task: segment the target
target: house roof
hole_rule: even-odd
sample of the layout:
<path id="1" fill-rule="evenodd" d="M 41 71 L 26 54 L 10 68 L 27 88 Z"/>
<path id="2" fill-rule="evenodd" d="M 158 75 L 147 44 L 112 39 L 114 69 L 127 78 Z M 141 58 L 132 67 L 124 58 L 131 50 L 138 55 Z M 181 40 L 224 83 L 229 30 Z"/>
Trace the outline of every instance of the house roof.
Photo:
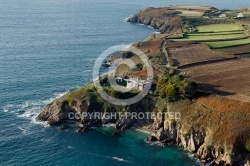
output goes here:
<path id="1" fill-rule="evenodd" d="M 245 16 L 241 13 L 239 13 L 237 17 L 243 17 Z"/>

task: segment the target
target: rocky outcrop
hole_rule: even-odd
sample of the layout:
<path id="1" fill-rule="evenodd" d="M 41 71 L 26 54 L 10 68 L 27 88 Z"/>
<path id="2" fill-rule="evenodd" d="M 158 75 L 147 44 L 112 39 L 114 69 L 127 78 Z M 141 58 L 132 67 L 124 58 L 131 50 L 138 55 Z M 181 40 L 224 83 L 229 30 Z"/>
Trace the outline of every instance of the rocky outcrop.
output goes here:
<path id="1" fill-rule="evenodd" d="M 148 136 L 146 140 L 148 142 L 153 142 L 157 141 L 157 138 L 154 136 Z"/>
<path id="2" fill-rule="evenodd" d="M 46 106 L 38 116 L 36 119 L 39 121 L 46 121 L 49 123 L 47 124 L 53 125 L 58 124 L 65 121 L 67 118 L 68 120 L 68 114 L 71 112 L 75 112 L 75 110 L 68 106 L 68 102 L 66 101 L 60 102 L 54 101 Z"/>
<path id="3" fill-rule="evenodd" d="M 135 123 L 135 119 L 133 119 L 129 118 L 131 117 L 121 116 L 121 118 L 116 121 L 116 129 L 127 129 L 132 126 L 133 123 Z"/>
<path id="4" fill-rule="evenodd" d="M 167 7 L 162 7 L 164 8 L 148 8 L 144 10 L 143 10 L 131 17 L 126 21 L 130 22 L 139 23 L 146 25 L 148 25 L 156 29 L 160 32 L 162 33 L 175 34 L 182 34 L 181 24 L 181 20 L 179 16 L 175 14 L 178 14 L 178 12 Z"/>
<path id="5" fill-rule="evenodd" d="M 195 101 L 183 100 L 173 103 L 166 103 L 165 99 L 151 97 L 145 98 L 138 103 L 127 107 L 109 105 L 103 100 L 96 95 L 94 95 L 94 91 L 87 88 L 70 93 L 63 97 L 54 101 L 46 106 L 36 119 L 40 121 L 48 121 L 49 124 L 54 125 L 65 122 L 68 118 L 70 113 L 79 114 L 90 113 L 83 116 L 73 119 L 76 123 L 77 132 L 85 131 L 90 127 L 113 122 L 118 130 L 123 130 L 132 127 L 146 126 L 151 125 L 148 129 L 156 131 L 155 135 L 148 137 L 147 142 L 158 141 L 165 145 L 175 144 L 192 153 L 203 162 L 213 165 L 249 165 L 249 153 L 246 149 L 249 147 L 248 142 L 250 134 L 250 125 L 246 117 L 249 117 L 249 113 L 246 110 L 250 105 L 226 100 L 225 101 L 220 98 L 212 97 L 201 97 Z M 133 119 L 126 114 L 127 110 L 132 111 L 141 112 L 157 110 L 157 113 L 163 112 L 166 114 L 154 114 L 153 121 L 148 119 L 140 120 Z M 169 111 L 181 113 L 181 119 L 173 119 L 166 115 Z M 238 112 L 219 112 L 225 108 L 232 108 L 231 104 L 238 105 L 235 109 Z M 110 118 L 109 111 L 118 112 L 124 113 L 116 119 Z M 93 113 L 104 113 L 104 115 L 98 118 L 92 117 Z M 218 108 L 214 105 L 216 101 L 221 101 L 223 106 Z M 237 117 L 231 116 L 234 113 Z M 61 129 L 65 129 L 64 125 Z M 235 113 L 240 113 L 239 115 Z"/>
<path id="6" fill-rule="evenodd" d="M 194 154 L 196 158 L 200 159 L 201 162 L 211 165 L 238 165 L 245 166 L 249 165 L 249 160 L 250 154 L 244 147 L 244 141 L 246 137 L 248 140 L 250 135 L 249 130 L 242 130 L 242 133 L 238 131 L 237 133 L 240 137 L 233 135 L 227 138 L 227 135 L 222 135 L 220 134 L 226 131 L 220 131 L 214 124 L 213 125 L 215 119 L 210 119 L 211 115 L 207 115 L 210 117 L 206 120 L 214 121 L 210 123 L 206 124 L 204 120 L 206 115 L 210 108 L 205 108 L 205 106 L 199 106 L 200 103 L 194 103 L 189 106 L 190 102 L 182 101 L 177 103 L 168 105 L 168 111 L 176 111 L 177 108 L 183 115 L 182 119 L 176 120 L 170 119 L 166 116 L 162 115 L 162 117 L 155 118 L 151 128 L 157 130 L 155 136 L 157 140 L 161 142 L 165 145 L 171 144 L 175 143 L 175 144 L 180 146 L 184 149 Z M 187 117 L 182 111 L 184 111 L 189 114 L 183 107 L 187 107 L 187 109 L 198 109 L 199 111 L 204 110 L 204 115 L 200 114 L 203 120 L 202 124 L 198 123 L 197 119 L 195 123 L 193 122 L 188 122 L 189 120 L 193 121 L 194 115 L 191 115 L 191 117 Z M 197 114 L 194 118 L 198 119 Z M 221 135 L 220 138 L 216 135 Z M 189 107 L 194 105 L 196 107 Z M 156 126 L 160 127 L 161 128 L 156 128 Z M 226 133 L 229 135 L 231 133 Z M 226 123 L 224 119 L 224 123 Z M 233 122 L 232 120 L 229 122 Z M 245 127 L 249 126 L 249 124 Z"/>

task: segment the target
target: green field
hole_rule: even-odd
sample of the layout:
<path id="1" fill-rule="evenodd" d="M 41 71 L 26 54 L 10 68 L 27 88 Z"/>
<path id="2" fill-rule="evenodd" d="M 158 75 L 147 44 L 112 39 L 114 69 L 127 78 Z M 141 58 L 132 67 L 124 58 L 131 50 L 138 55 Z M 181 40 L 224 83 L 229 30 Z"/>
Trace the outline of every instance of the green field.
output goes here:
<path id="1" fill-rule="evenodd" d="M 250 57 L 250 53 L 248 54 L 241 54 L 241 56 L 248 57 Z"/>
<path id="2" fill-rule="evenodd" d="M 198 11 L 194 11 L 180 10 L 176 10 L 180 12 L 180 14 L 177 14 L 181 16 L 194 17 L 201 17 L 204 13 L 205 12 Z"/>
<path id="3" fill-rule="evenodd" d="M 197 26 L 198 33 L 199 32 L 218 32 L 233 31 L 240 31 L 245 29 L 241 26 L 237 24 L 210 24 L 212 25 L 207 25 Z"/>
<path id="4" fill-rule="evenodd" d="M 250 44 L 250 38 L 246 38 L 248 39 L 234 40 L 227 41 L 211 42 L 203 42 L 203 44 L 205 44 L 209 46 L 211 48 L 219 48 L 228 47 L 241 45 Z"/>
<path id="5" fill-rule="evenodd" d="M 223 12 L 229 17 L 237 17 L 239 13 L 244 13 L 242 14 L 246 17 L 250 17 L 250 11 L 225 11 L 227 12 Z"/>
<path id="6" fill-rule="evenodd" d="M 244 34 L 244 32 L 242 31 L 237 31 L 233 32 L 215 32 L 211 33 L 213 32 L 208 33 L 210 32 L 206 33 L 190 33 L 186 35 L 193 36 L 200 36 L 213 35 L 213 36 L 216 35 L 223 35 L 238 34 Z"/>
<path id="7" fill-rule="evenodd" d="M 231 40 L 239 38 L 243 38 L 247 36 L 245 35 L 247 34 L 241 33 L 237 34 L 223 34 L 209 35 L 205 34 L 207 35 L 196 35 L 190 34 L 190 35 L 188 34 L 183 37 L 184 38 L 178 39 L 173 39 L 173 41 L 177 41 L 190 40 L 213 40 L 226 39 Z"/>
<path id="8" fill-rule="evenodd" d="M 242 12 L 245 18 L 246 17 L 250 17 L 250 11 L 246 11 Z"/>

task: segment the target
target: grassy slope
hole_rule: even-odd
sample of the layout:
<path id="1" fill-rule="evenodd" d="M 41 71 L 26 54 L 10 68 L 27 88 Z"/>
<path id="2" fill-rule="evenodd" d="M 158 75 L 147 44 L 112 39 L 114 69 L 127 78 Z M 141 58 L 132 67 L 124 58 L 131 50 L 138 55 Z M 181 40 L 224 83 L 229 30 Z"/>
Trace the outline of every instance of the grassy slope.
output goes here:
<path id="1" fill-rule="evenodd" d="M 212 24 L 210 25 L 206 25 L 198 26 L 197 28 L 198 32 L 218 32 L 231 31 L 235 31 L 244 30 L 243 27 L 239 26 L 241 25 L 235 24 Z"/>
<path id="2" fill-rule="evenodd" d="M 177 15 L 183 16 L 190 17 L 200 17 L 205 13 L 202 11 L 195 11 L 181 10 L 176 10 L 180 12 L 181 13 Z"/>
<path id="3" fill-rule="evenodd" d="M 190 35 L 188 34 L 183 37 L 184 38 L 178 39 L 173 39 L 173 41 L 191 40 L 204 40 L 219 39 L 232 39 L 237 38 L 246 37 L 247 35 L 243 33 L 238 33 L 240 34 L 223 34 L 219 35 L 221 34 L 211 35 L 212 34 L 206 35 L 207 34 L 201 35 Z"/>
<path id="4" fill-rule="evenodd" d="M 221 48 L 226 47 L 237 46 L 241 45 L 250 44 L 250 38 L 246 38 L 248 39 L 234 40 L 226 41 L 210 42 L 203 42 L 203 44 L 205 44 L 209 46 L 211 48 Z"/>
<path id="5" fill-rule="evenodd" d="M 197 33 L 190 33 L 187 35 L 192 36 L 199 36 L 210 35 L 214 35 L 212 36 L 217 35 L 223 35 L 238 34 L 244 34 L 244 32 L 240 31 L 235 31 L 231 32 L 214 32 L 200 33 L 195 32 Z"/>

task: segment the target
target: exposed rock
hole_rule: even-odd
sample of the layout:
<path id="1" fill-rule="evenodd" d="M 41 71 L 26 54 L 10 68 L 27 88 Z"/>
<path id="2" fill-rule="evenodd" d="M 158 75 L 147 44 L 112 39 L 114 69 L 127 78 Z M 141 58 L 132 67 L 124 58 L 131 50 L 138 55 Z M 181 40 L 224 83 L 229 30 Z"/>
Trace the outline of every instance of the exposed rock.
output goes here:
<path id="1" fill-rule="evenodd" d="M 181 24 L 181 20 L 179 16 L 175 15 L 179 12 L 178 11 L 172 10 L 167 7 L 162 7 L 164 8 L 148 8 L 144 10 L 143 10 L 131 17 L 126 21 L 131 22 L 135 22 L 151 26 L 158 30 L 158 31 L 162 33 L 177 34 L 182 34 Z"/>
<path id="2" fill-rule="evenodd" d="M 153 126 L 152 124 L 154 130 L 159 130 L 162 126 L 163 128 L 163 117 L 158 114 L 159 115 L 154 115 L 156 116 L 152 118 L 154 118 L 154 121 Z"/>
<path id="3" fill-rule="evenodd" d="M 175 141 L 176 143 L 177 137 L 177 129 L 176 122 L 172 120 L 166 119 L 164 121 L 164 130 L 166 134 L 166 138 L 167 142 L 171 142 Z"/>
<path id="4" fill-rule="evenodd" d="M 116 118 L 110 116 L 110 113 L 106 112 L 103 114 L 101 121 L 102 119 L 102 124 L 104 124 L 113 123 L 117 121 L 117 119 L 114 119 Z"/>
<path id="5" fill-rule="evenodd" d="M 89 128 L 89 126 L 84 124 L 81 125 L 80 123 L 77 127 L 76 132 L 83 132 L 88 130 Z"/>
<path id="6" fill-rule="evenodd" d="M 36 119 L 39 121 L 48 121 L 48 124 L 53 125 L 58 124 L 68 119 L 68 114 L 71 112 L 75 112 L 75 110 L 69 107 L 67 101 L 61 102 L 57 102 L 57 100 L 47 105 L 38 116 Z"/>
<path id="7" fill-rule="evenodd" d="M 164 140 L 164 139 L 166 136 L 166 134 L 163 128 L 164 127 L 161 128 L 157 131 L 156 136 L 157 140 L 160 141 Z"/>
<path id="8" fill-rule="evenodd" d="M 120 118 L 122 119 L 117 120 L 116 125 L 116 129 L 122 129 L 123 130 L 129 128 L 134 122 L 135 124 L 135 120 L 134 119 L 130 119 L 129 117 L 124 116 L 122 117 Z"/>
<path id="9" fill-rule="evenodd" d="M 68 127 L 66 125 L 62 125 L 60 126 L 59 127 L 60 130 L 64 130 Z"/>
<path id="10" fill-rule="evenodd" d="M 146 140 L 148 142 L 153 142 L 157 141 L 157 138 L 154 136 L 148 136 Z"/>

